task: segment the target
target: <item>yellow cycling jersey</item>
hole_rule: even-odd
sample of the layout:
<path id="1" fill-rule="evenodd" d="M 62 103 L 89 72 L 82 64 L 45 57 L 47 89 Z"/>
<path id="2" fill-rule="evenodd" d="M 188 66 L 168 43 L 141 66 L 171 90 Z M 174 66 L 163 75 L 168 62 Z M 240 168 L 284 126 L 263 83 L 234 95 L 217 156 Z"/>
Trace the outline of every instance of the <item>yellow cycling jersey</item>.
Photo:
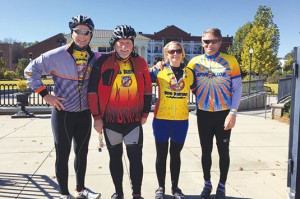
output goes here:
<path id="1" fill-rule="evenodd" d="M 181 67 L 183 71 L 182 77 L 178 81 L 175 75 L 168 63 L 162 70 L 157 70 L 150 72 L 152 79 L 156 79 L 157 84 L 159 93 L 157 102 L 155 106 L 154 114 L 155 118 L 159 119 L 172 120 L 187 120 L 189 115 L 188 102 L 190 93 L 190 89 L 193 89 L 194 78 L 193 71 L 183 65 Z"/>

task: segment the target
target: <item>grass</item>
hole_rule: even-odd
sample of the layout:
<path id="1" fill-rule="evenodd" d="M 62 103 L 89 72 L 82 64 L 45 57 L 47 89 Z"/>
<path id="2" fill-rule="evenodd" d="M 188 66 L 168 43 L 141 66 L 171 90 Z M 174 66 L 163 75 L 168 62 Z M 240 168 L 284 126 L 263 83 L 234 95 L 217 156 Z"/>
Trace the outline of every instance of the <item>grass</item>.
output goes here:
<path id="1" fill-rule="evenodd" d="M 271 87 L 274 92 L 274 95 L 277 95 L 278 93 L 278 84 L 264 84 L 264 86 L 266 86 Z"/>

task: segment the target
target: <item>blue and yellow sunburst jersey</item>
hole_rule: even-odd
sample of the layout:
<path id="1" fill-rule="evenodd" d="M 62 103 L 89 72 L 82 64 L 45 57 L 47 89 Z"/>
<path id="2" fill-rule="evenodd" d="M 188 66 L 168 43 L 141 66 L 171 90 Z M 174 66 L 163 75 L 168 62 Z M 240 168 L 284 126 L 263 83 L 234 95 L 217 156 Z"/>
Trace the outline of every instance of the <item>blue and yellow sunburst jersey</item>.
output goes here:
<path id="1" fill-rule="evenodd" d="M 200 110 L 208 111 L 212 112 L 233 109 L 238 109 L 240 101 L 242 90 L 242 82 L 240 69 L 237 60 L 233 56 L 218 52 L 214 56 L 209 56 L 205 54 L 201 55 L 195 57 L 189 62 L 188 67 L 194 70 L 196 81 L 196 100 L 197 108 Z"/>
<path id="2" fill-rule="evenodd" d="M 193 71 L 182 64 L 180 67 L 183 71 L 181 79 L 177 79 L 170 66 L 168 62 L 165 67 L 161 70 L 157 70 L 150 72 L 152 79 L 157 81 L 159 92 L 158 100 L 155 106 L 154 114 L 155 118 L 159 119 L 170 120 L 187 120 L 189 115 L 188 102 L 189 97 L 191 88 L 193 90 L 194 82 L 194 78 Z"/>

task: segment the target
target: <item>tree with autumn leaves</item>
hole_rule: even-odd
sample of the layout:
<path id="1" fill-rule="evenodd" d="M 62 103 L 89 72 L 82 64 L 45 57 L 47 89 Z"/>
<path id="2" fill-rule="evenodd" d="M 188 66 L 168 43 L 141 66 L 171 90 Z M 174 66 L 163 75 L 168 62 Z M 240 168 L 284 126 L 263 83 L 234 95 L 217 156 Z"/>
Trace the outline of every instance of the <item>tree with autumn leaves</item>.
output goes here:
<path id="1" fill-rule="evenodd" d="M 238 30 L 234 38 L 233 45 L 229 48 L 228 53 L 235 56 L 241 65 L 241 69 L 243 74 L 249 74 L 250 62 L 250 55 L 249 51 L 252 47 L 253 50 L 251 70 L 253 75 L 269 75 L 276 71 L 278 67 L 278 61 L 277 56 L 279 45 L 279 30 L 277 26 L 273 21 L 273 15 L 270 7 L 263 6 L 259 6 L 258 10 L 254 18 L 253 23 L 249 22 L 239 29 Z"/>

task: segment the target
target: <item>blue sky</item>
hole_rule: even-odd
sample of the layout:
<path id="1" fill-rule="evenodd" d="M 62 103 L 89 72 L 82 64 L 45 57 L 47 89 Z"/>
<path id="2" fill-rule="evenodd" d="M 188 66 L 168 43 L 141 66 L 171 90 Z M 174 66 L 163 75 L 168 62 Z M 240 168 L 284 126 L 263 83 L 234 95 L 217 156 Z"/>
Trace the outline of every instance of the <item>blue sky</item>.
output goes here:
<path id="1" fill-rule="evenodd" d="M 41 41 L 59 33 L 69 33 L 68 22 L 72 16 L 82 14 L 92 18 L 97 29 L 111 30 L 121 24 L 128 24 L 135 28 L 136 31 L 150 34 L 161 30 L 170 25 L 174 25 L 181 29 L 194 36 L 200 36 L 203 30 L 207 28 L 214 27 L 221 29 L 223 35 L 234 36 L 236 31 L 246 23 L 253 21 L 259 5 L 263 5 L 270 6 L 274 16 L 273 20 L 277 25 L 280 31 L 280 44 L 278 56 L 281 57 L 292 51 L 295 46 L 300 46 L 300 28 L 299 24 L 300 14 L 299 10 L 300 6 L 300 0 L 225 0 L 204 1 L 202 0 L 153 0 L 149 1 L 137 0 L 75 0 L 52 0 L 48 1 L 36 0 L 0 0 L 1 5 L 0 20 L 1 27 L 0 36 L 0 41 L 8 38 L 19 41 L 28 42 Z"/>

